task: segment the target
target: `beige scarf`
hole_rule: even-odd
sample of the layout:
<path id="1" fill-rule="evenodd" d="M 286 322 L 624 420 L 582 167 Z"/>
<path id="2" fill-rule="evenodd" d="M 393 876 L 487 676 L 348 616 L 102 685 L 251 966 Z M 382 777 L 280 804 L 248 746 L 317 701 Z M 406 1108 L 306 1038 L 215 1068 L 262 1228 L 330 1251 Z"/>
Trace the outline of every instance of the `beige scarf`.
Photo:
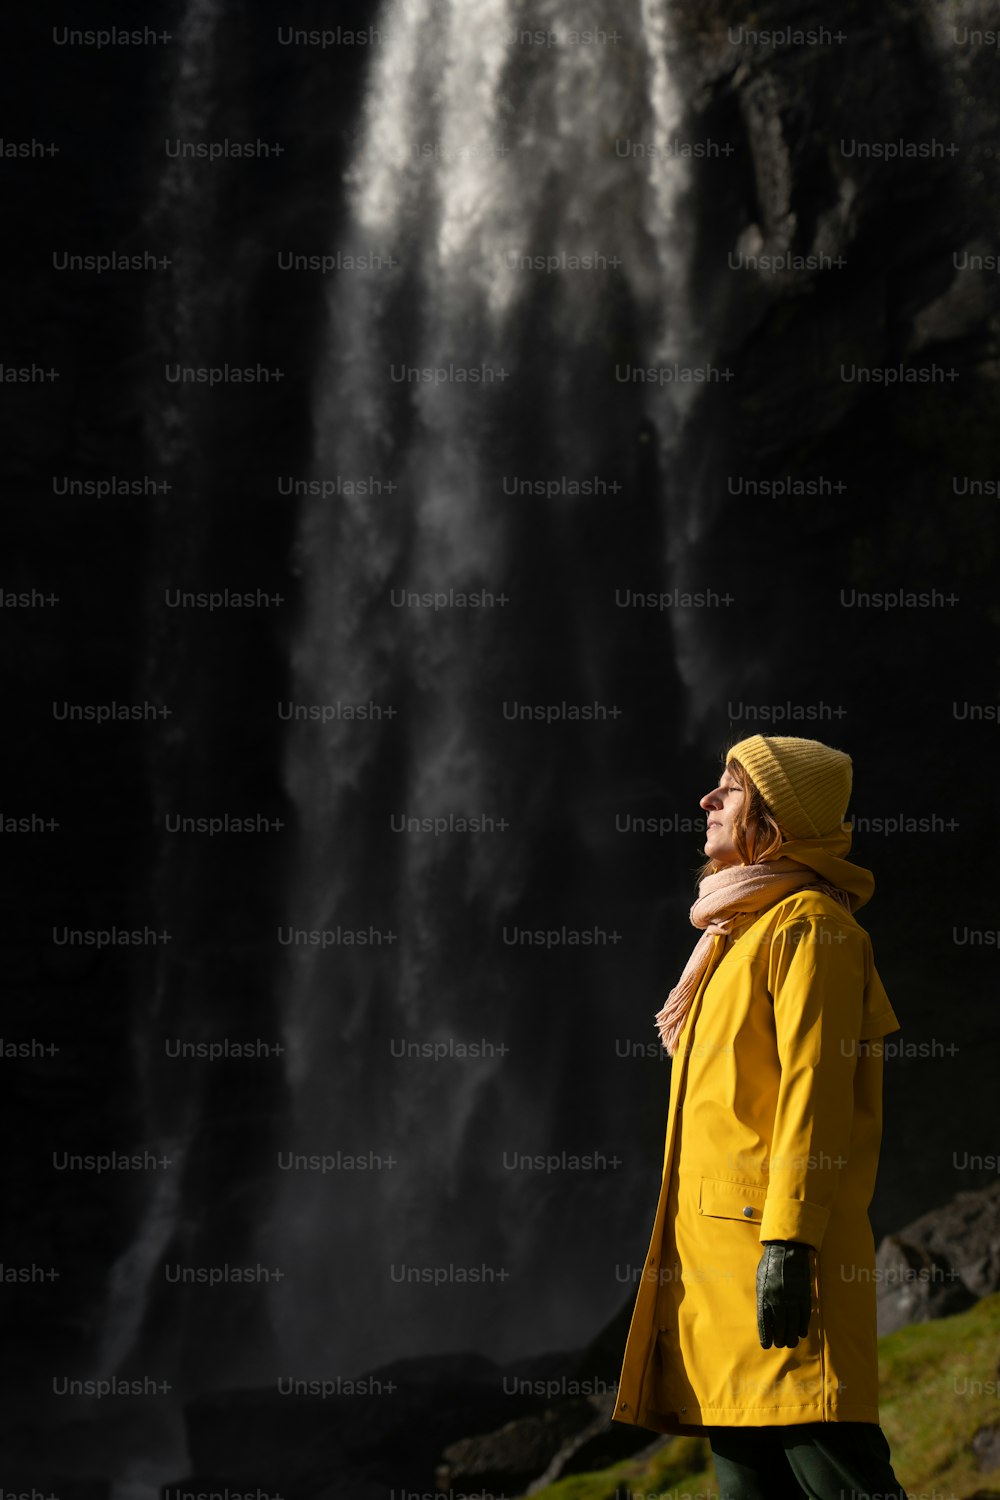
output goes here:
<path id="1" fill-rule="evenodd" d="M 663 1044 L 670 1057 L 675 1054 L 679 1035 L 699 984 L 710 960 L 715 935 L 728 935 L 739 918 L 750 913 L 759 914 L 793 892 L 804 889 L 818 889 L 832 896 L 850 912 L 852 908 L 848 892 L 840 887 L 819 879 L 815 871 L 789 858 L 781 857 L 758 864 L 727 867 L 702 879 L 698 888 L 698 896 L 690 910 L 690 923 L 703 930 L 678 980 L 654 1020 Z"/>

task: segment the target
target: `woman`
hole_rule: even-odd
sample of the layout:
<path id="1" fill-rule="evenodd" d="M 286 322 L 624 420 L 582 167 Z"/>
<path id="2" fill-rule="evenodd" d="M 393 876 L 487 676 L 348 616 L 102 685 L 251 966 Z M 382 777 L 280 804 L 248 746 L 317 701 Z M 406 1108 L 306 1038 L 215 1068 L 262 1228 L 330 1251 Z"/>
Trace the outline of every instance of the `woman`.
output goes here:
<path id="1" fill-rule="evenodd" d="M 873 875 L 848 860 L 850 825 L 844 822 L 852 785 L 851 757 L 812 739 L 754 735 L 732 746 L 717 787 L 700 800 L 707 815 L 706 856 L 690 921 L 703 932 L 656 1021 L 664 1047 L 673 1057 L 662 1188 L 624 1355 L 614 1419 L 665 1433 L 702 1433 L 710 1439 L 723 1500 L 778 1500 L 806 1495 L 815 1500 L 907 1500 L 892 1471 L 878 1412 L 874 1241 L 867 1213 L 874 1187 L 881 1133 L 882 1039 L 899 1025 L 875 968 L 870 939 L 852 915 L 873 894 Z"/>

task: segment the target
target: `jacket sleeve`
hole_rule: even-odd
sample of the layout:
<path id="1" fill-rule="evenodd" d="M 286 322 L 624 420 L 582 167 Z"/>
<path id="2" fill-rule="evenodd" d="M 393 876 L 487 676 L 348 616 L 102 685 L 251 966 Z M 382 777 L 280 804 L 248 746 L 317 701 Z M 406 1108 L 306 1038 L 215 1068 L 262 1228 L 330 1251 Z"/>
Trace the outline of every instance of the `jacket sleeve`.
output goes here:
<path id="1" fill-rule="evenodd" d="M 780 1076 L 771 1145 L 767 1194 L 758 1239 L 799 1240 L 820 1249 L 839 1178 L 850 1148 L 854 1095 L 854 1080 L 862 1020 L 867 934 L 853 922 L 812 914 L 791 919 L 773 933 L 768 969 L 768 987 L 772 1000 Z"/>

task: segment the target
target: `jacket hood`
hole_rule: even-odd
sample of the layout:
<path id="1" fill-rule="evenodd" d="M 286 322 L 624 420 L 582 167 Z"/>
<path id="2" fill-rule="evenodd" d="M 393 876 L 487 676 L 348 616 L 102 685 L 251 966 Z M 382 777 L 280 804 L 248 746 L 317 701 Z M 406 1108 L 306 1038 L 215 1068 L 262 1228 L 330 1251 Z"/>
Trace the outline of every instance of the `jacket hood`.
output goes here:
<path id="1" fill-rule="evenodd" d="M 845 890 L 848 894 L 852 914 L 869 901 L 874 891 L 875 882 L 873 873 L 845 858 L 851 848 L 852 836 L 851 823 L 843 822 L 838 830 L 821 837 L 805 839 L 791 839 L 782 844 L 777 857 L 788 858 L 813 870 L 823 879 Z"/>

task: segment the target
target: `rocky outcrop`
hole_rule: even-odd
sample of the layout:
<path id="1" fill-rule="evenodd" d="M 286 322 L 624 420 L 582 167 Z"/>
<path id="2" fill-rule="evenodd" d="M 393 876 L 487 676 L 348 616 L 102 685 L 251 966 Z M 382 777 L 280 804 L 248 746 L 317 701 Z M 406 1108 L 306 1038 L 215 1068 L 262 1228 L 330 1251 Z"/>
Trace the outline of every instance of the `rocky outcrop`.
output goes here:
<path id="1" fill-rule="evenodd" d="M 886 1334 L 906 1325 L 959 1312 L 982 1297 L 1000 1289 L 1000 1183 L 985 1189 L 959 1193 L 948 1203 L 919 1217 L 910 1225 L 884 1238 L 878 1248 L 876 1267 L 879 1334 Z"/>
<path id="2" fill-rule="evenodd" d="M 653 1437 L 648 1431 L 610 1422 L 616 1396 L 614 1390 L 592 1396 L 563 1398 L 536 1415 L 509 1423 L 495 1432 L 460 1440 L 445 1449 L 434 1479 L 438 1489 L 468 1493 L 529 1494 L 572 1474 L 598 1470 L 671 1440 Z"/>

